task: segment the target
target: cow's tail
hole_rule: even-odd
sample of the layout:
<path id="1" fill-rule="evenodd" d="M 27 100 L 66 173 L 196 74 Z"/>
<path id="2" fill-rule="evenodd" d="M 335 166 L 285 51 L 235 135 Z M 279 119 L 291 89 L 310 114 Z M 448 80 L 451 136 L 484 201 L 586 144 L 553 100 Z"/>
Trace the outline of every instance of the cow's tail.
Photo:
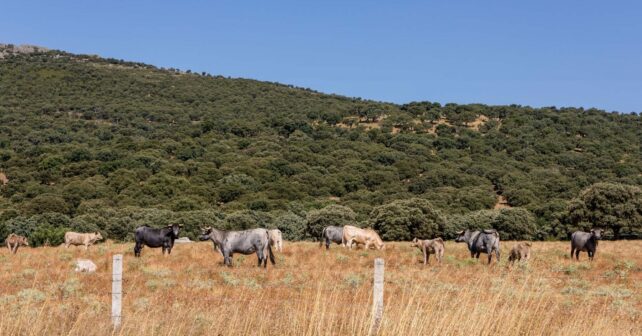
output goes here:
<path id="1" fill-rule="evenodd" d="M 323 228 L 319 242 L 320 242 L 319 245 L 320 249 L 323 245 L 323 243 L 325 239 L 324 240 L 325 236 L 326 228 Z"/>

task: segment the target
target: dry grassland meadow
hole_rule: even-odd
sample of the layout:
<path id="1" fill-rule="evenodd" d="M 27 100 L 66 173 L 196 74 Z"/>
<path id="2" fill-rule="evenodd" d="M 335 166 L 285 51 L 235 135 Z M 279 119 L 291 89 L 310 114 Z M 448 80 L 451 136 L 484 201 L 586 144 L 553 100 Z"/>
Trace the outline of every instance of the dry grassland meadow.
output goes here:
<path id="1" fill-rule="evenodd" d="M 469 258 L 465 244 L 446 243 L 446 255 L 442 265 L 422 266 L 420 253 L 407 242 L 388 243 L 385 251 L 346 250 L 334 244 L 329 252 L 312 242 L 285 243 L 283 254 L 276 252 L 277 265 L 266 270 L 256 268 L 256 257 L 235 255 L 233 268 L 224 268 L 220 254 L 214 252 L 211 243 L 176 244 L 172 256 L 163 257 L 159 249 L 144 248 L 142 258 L 133 258 L 132 244 L 105 243 L 93 246 L 87 253 L 81 248 L 48 247 L 40 248 L 21 248 L 16 256 L 3 249 L 0 253 L 0 335 L 367 335 L 370 325 L 373 267 L 375 257 L 385 258 L 385 309 L 379 335 L 642 335 L 642 241 L 601 241 L 594 263 L 583 253 L 579 262 L 569 259 L 570 242 L 534 242 L 530 264 L 507 266 L 508 250 L 515 242 L 502 242 L 502 259 L 499 264 L 490 266 Z M 112 330 L 110 321 L 111 257 L 124 252 L 123 317 L 121 329 Z M 74 273 L 72 264 L 76 258 L 90 258 L 99 266 L 96 273 Z"/>

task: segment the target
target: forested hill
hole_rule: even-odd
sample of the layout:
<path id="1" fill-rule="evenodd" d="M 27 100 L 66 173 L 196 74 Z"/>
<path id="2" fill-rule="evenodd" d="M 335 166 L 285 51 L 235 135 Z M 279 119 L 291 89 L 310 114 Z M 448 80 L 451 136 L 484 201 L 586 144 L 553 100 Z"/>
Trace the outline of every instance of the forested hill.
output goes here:
<path id="1" fill-rule="evenodd" d="M 423 232 L 449 235 L 465 216 L 485 214 L 494 218 L 503 211 L 486 212 L 478 210 L 516 208 L 537 225 L 532 238 L 565 238 L 570 225 L 581 223 L 567 218 L 580 192 L 596 183 L 609 182 L 638 188 L 642 185 L 641 116 L 590 109 L 442 104 L 427 102 L 398 105 L 332 95 L 280 84 L 194 73 L 111 59 L 33 48 L 25 50 L 8 45 L 0 45 L 0 237 L 12 230 L 45 237 L 60 228 L 100 229 L 113 239 L 124 239 L 136 224 L 160 225 L 172 220 L 185 221 L 192 237 L 200 224 L 213 221 L 227 227 L 280 226 L 290 239 L 315 236 L 314 223 L 324 223 L 325 217 L 388 229 L 383 238 L 399 239 Z M 438 216 L 434 223 L 424 223 L 411 214 L 416 210 L 427 216 Z M 387 220 L 385 211 L 405 220 Z"/>

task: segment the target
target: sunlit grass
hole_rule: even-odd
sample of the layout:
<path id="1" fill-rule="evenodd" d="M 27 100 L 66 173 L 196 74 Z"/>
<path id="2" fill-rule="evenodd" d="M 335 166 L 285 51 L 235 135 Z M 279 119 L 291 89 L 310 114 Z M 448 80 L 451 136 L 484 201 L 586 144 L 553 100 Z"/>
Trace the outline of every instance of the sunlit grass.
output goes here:
<path id="1" fill-rule="evenodd" d="M 595 262 L 589 263 L 584 253 L 579 263 L 568 258 L 569 247 L 567 242 L 533 243 L 533 256 L 529 264 L 519 264 L 509 267 L 505 260 L 491 266 L 470 259 L 464 245 L 447 242 L 443 265 L 422 266 L 420 255 L 406 243 L 391 243 L 382 251 L 346 250 L 334 244 L 329 252 L 314 243 L 288 243 L 277 257 L 277 266 L 268 265 L 268 270 L 256 268 L 256 256 L 235 257 L 233 268 L 223 267 L 221 255 L 212 251 L 211 244 L 199 243 L 176 246 L 171 256 L 162 257 L 160 250 L 144 249 L 142 258 L 134 259 L 131 244 L 102 244 L 89 249 L 23 248 L 13 257 L 5 249 L 0 255 L 0 335 L 7 335 L 220 335 L 366 335 L 370 326 L 373 259 L 381 256 L 386 261 L 384 311 L 380 335 L 642 335 L 641 309 L 642 295 L 642 241 L 607 242 L 600 243 Z M 110 325 L 111 255 L 124 252 L 124 290 L 123 323 L 121 329 L 113 331 Z M 90 258 L 99 266 L 96 274 L 73 273 L 73 259 Z M 504 257 L 513 243 L 502 242 Z"/>

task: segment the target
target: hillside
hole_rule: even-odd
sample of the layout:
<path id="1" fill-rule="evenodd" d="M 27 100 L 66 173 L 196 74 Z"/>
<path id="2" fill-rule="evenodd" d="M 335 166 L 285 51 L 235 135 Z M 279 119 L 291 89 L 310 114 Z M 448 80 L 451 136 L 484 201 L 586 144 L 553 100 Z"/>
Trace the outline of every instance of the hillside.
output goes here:
<path id="1" fill-rule="evenodd" d="M 16 49 L 10 45 L 0 45 L 0 218 L 1 232 L 20 226 L 26 234 L 43 225 L 48 231 L 63 227 L 104 230 L 110 238 L 123 239 L 134 225 L 147 221 L 152 225 L 172 220 L 190 221 L 191 236 L 204 221 L 222 221 L 234 228 L 268 225 L 285 226 L 290 238 L 305 238 L 305 219 L 311 212 L 333 203 L 352 208 L 356 222 L 367 223 L 374 208 L 397 200 L 426 199 L 446 217 L 492 208 L 523 208 L 534 214 L 540 239 L 565 237 L 567 229 L 559 218 L 580 191 L 599 181 L 642 186 L 642 117 L 588 109 L 444 104 L 421 102 L 398 105 L 330 95 L 286 85 L 157 68 L 151 65 L 36 48 Z"/>

